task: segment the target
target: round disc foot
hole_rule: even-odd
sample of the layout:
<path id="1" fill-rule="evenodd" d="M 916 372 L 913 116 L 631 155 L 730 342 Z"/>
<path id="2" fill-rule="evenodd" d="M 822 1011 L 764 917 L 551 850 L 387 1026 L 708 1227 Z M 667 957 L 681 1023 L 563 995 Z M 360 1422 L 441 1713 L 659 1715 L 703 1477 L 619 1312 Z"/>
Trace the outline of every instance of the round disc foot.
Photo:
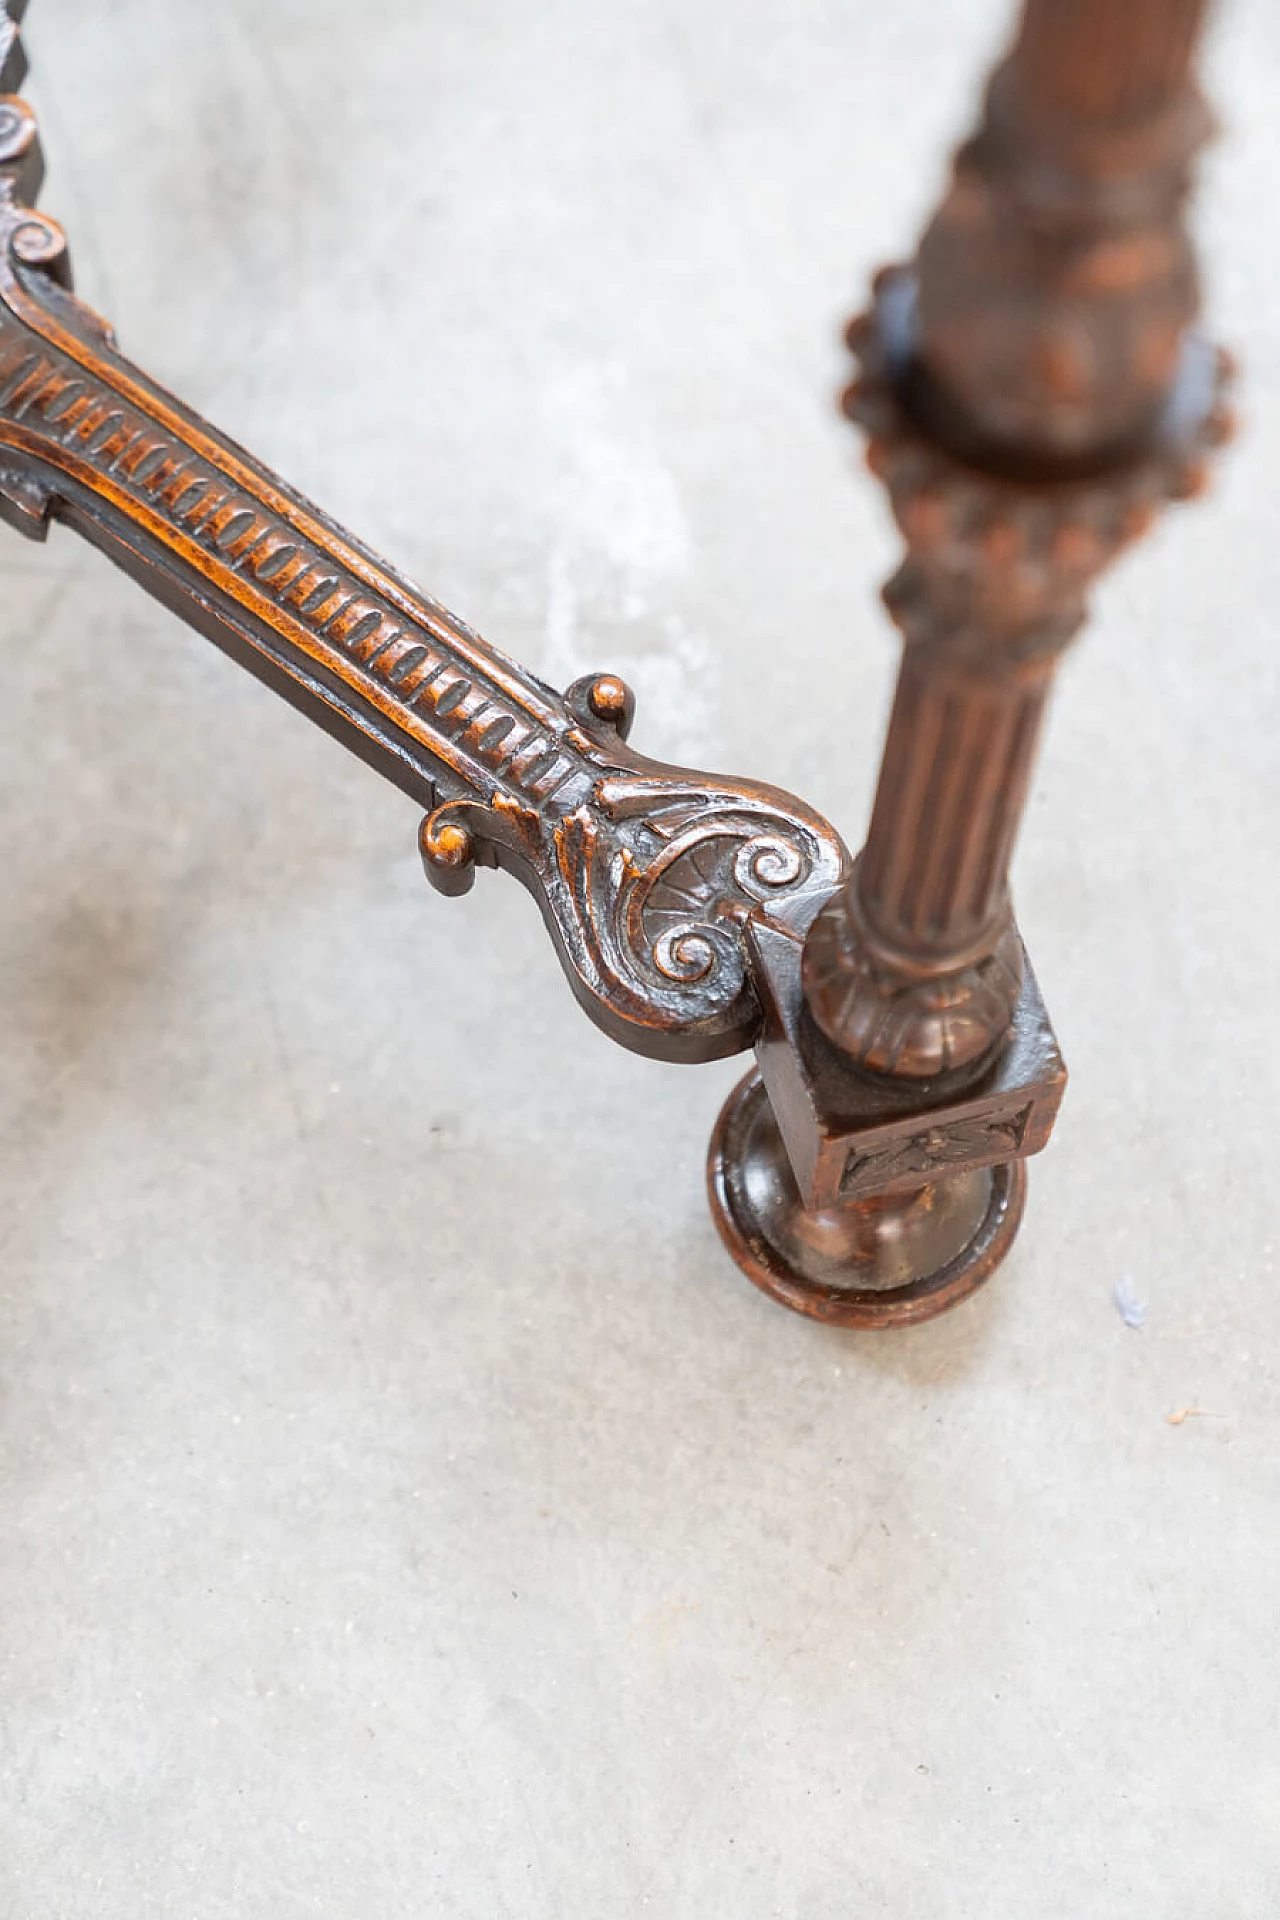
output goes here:
<path id="1" fill-rule="evenodd" d="M 733 1091 L 719 1115 L 708 1153 L 708 1185 L 713 1218 L 732 1257 L 755 1285 L 791 1309 L 832 1324 L 875 1329 L 918 1322 L 942 1313 L 978 1289 L 1008 1252 L 1020 1223 L 1026 1188 L 1025 1164 L 1017 1160 L 941 1178 L 906 1192 L 871 1196 L 819 1212 L 805 1210 L 763 1084 L 754 1070 Z"/>

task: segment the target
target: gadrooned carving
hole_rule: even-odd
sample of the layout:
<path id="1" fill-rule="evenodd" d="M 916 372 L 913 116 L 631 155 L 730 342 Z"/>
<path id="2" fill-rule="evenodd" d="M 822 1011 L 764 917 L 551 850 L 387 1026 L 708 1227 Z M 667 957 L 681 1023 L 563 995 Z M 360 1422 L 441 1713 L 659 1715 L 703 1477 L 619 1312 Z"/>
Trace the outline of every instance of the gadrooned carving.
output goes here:
<path id="1" fill-rule="evenodd" d="M 66 515 L 155 594 L 425 804 L 420 846 L 428 877 L 447 894 L 465 891 L 478 864 L 510 868 L 536 893 L 576 993 L 594 1019 L 623 1044 L 668 1059 L 708 1059 L 750 1045 L 759 1018 L 742 942 L 742 923 L 753 913 L 801 933 L 847 869 L 841 840 L 821 817 L 791 797 L 755 783 L 720 780 L 647 760 L 625 745 L 635 701 L 616 675 L 591 675 L 561 696 L 472 632 L 120 356 L 104 323 L 69 295 L 62 230 L 22 202 L 38 180 L 34 121 L 23 102 L 2 101 L 0 121 L 0 508 L 11 523 L 40 538 L 50 516 Z"/>

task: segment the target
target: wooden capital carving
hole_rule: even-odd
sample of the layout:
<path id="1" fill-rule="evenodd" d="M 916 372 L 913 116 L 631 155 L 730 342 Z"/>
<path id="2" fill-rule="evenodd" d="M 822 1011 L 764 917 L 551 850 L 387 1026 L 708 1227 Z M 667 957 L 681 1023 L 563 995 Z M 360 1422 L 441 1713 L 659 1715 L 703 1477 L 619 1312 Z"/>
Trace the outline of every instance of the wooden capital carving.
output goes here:
<path id="1" fill-rule="evenodd" d="M 1190 160 L 1208 125 L 1189 67 L 1203 0 L 1114 8 L 1108 0 L 1029 0 L 1015 48 L 994 77 L 980 131 L 959 150 L 951 189 L 922 240 L 915 265 L 878 276 L 872 310 L 849 329 L 862 368 L 844 407 L 869 432 L 868 463 L 885 486 L 908 553 L 883 596 L 906 644 L 867 841 L 851 879 L 817 918 L 806 944 L 803 979 L 810 1012 L 825 1035 L 864 1071 L 948 1088 L 984 1067 L 1007 1036 L 1021 989 L 1021 960 L 1006 881 L 1056 659 L 1083 623 L 1090 585 L 1168 500 L 1191 497 L 1204 484 L 1207 452 L 1231 430 L 1222 395 L 1230 364 L 1191 331 L 1198 291 L 1182 218 Z"/>

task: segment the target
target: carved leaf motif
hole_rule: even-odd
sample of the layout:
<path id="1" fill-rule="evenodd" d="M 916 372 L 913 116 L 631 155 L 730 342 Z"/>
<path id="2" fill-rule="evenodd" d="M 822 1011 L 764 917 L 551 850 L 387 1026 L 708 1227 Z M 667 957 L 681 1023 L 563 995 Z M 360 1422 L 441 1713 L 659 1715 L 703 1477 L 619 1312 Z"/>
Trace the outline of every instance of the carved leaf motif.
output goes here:
<path id="1" fill-rule="evenodd" d="M 842 1192 L 870 1188 L 918 1174 L 923 1177 L 943 1166 L 983 1162 L 1015 1154 L 1021 1145 L 1032 1110 L 1028 1104 L 1012 1114 L 971 1117 L 939 1122 L 905 1138 L 897 1137 L 873 1149 L 851 1154 L 841 1182 Z"/>
<path id="2" fill-rule="evenodd" d="M 677 785 L 671 769 L 661 776 L 607 777 L 598 782 L 590 800 L 556 828 L 557 875 L 565 890 L 584 961 L 604 983 L 614 1006 L 631 1005 L 653 1031 L 687 1029 L 697 1037 L 697 1057 L 711 1057 L 747 1043 L 757 1015 L 740 930 L 748 914 L 765 911 L 780 925 L 804 923 L 843 875 L 846 856 L 831 828 L 797 802 L 754 786 Z M 644 1050 L 671 1051 L 660 1043 Z"/>
<path id="3" fill-rule="evenodd" d="M 427 874 L 444 892 L 464 892 L 478 863 L 511 868 L 537 893 L 577 995 L 597 1022 L 626 1045 L 667 1058 L 705 1059 L 749 1045 L 758 1017 L 740 927 L 753 911 L 800 930 L 843 876 L 847 855 L 829 825 L 799 801 L 754 783 L 725 781 L 644 760 L 624 744 L 634 704 L 617 676 L 590 676 L 560 696 L 408 583 L 265 468 L 122 358 L 104 323 L 52 282 L 66 279 L 64 240 L 56 224 L 21 203 L 33 180 L 34 118 L 20 101 L 0 123 L 0 515 L 37 536 L 50 513 L 65 513 L 154 593 L 430 809 L 419 840 Z"/>

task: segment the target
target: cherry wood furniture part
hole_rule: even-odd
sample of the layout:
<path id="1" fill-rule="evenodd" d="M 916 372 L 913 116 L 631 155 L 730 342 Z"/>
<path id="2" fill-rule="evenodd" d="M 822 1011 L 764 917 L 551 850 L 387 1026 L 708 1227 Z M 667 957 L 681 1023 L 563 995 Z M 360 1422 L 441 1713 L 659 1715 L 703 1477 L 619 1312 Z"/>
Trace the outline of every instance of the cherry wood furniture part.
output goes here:
<path id="1" fill-rule="evenodd" d="M 992 77 L 978 131 L 957 153 L 951 185 L 911 264 L 884 271 L 848 338 L 860 367 L 844 409 L 861 427 L 907 549 L 884 600 L 903 637 L 902 663 L 868 835 L 856 860 L 823 817 L 787 793 L 655 762 L 628 746 L 635 702 L 619 677 L 602 671 L 557 693 L 468 628 L 122 356 L 107 323 L 74 297 L 63 231 L 34 205 L 43 167 L 35 120 L 22 98 L 21 0 L 0 13 L 0 514 L 38 540 L 56 517 L 98 546 L 145 588 L 405 791 L 425 811 L 418 841 L 427 878 L 446 895 L 466 890 L 480 865 L 510 870 L 535 894 L 573 990 L 591 1018 L 623 1046 L 670 1061 L 700 1062 L 755 1047 L 756 1066 L 726 1103 L 710 1145 L 710 1204 L 727 1247 L 752 1281 L 786 1305 L 837 1324 L 880 1327 L 927 1318 L 965 1297 L 991 1273 L 1018 1231 L 1028 1158 L 1049 1139 L 1066 1073 L 1009 904 L 1009 865 L 1057 660 L 1083 621 L 1088 586 L 1164 505 L 1202 486 L 1207 452 L 1227 434 L 1227 361 L 1195 332 L 1198 284 L 1183 217 L 1191 161 L 1210 128 L 1192 67 L 1207 0 L 1027 0 L 1011 51 Z"/>

